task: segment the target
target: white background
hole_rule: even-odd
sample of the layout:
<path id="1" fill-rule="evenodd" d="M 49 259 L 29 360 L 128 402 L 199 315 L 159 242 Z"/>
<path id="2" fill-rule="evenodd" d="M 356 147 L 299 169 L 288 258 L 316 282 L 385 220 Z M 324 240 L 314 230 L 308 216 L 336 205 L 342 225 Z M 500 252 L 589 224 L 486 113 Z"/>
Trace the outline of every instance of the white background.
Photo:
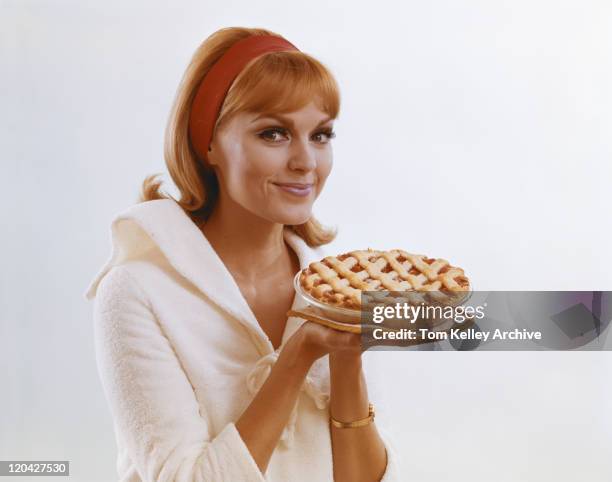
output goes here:
<path id="1" fill-rule="evenodd" d="M 334 171 L 314 210 L 320 220 L 341 228 L 331 250 L 397 247 L 447 259 L 464 268 L 478 290 L 612 290 L 610 186 L 612 179 L 612 4 L 607 1 L 520 0 L 369 2 L 173 1 L 2 1 L 0 6 L 2 237 L 0 356 L 0 459 L 70 459 L 73 481 L 115 481 L 115 447 L 112 423 L 98 379 L 93 351 L 91 305 L 82 298 L 86 287 L 110 253 L 110 222 L 114 215 L 135 202 L 144 175 L 165 171 L 162 155 L 163 130 L 178 82 L 196 46 L 213 31 L 224 26 L 260 26 L 276 31 L 326 64 L 335 74 L 342 91 L 342 109 L 336 124 Z M 378 408 L 380 425 L 387 425 L 395 440 L 409 481 L 609 481 L 612 477 L 609 455 L 612 438 L 612 361 L 609 353 L 378 352 L 365 355 L 386 372 L 370 379 L 370 393 Z"/>

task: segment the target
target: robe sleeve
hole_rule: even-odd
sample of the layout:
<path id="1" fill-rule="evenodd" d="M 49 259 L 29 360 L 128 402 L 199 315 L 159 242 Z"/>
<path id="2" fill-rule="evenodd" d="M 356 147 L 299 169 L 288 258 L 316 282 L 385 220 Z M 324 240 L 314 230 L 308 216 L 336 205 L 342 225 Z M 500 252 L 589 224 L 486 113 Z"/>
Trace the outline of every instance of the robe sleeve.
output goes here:
<path id="1" fill-rule="evenodd" d="M 216 434 L 211 434 L 207 416 L 199 406 L 193 389 L 168 339 L 165 335 L 144 292 L 125 266 L 115 266 L 107 273 L 98 287 L 94 305 L 94 339 L 98 369 L 104 392 L 114 420 L 117 435 L 124 443 L 129 457 L 135 466 L 143 482 L 232 482 L 241 481 L 266 482 L 264 477 L 233 423 L 228 423 Z"/>

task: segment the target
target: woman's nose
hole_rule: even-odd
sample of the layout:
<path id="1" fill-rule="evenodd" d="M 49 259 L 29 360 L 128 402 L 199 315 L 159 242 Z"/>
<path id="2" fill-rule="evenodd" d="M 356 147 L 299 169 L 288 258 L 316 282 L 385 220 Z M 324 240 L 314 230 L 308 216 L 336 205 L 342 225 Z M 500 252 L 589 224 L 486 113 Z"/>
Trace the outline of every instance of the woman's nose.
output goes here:
<path id="1" fill-rule="evenodd" d="M 290 169 L 297 170 L 310 171 L 315 169 L 317 164 L 316 151 L 314 147 L 310 145 L 308 141 L 300 138 L 294 137 L 291 142 L 290 150 L 289 167 Z"/>

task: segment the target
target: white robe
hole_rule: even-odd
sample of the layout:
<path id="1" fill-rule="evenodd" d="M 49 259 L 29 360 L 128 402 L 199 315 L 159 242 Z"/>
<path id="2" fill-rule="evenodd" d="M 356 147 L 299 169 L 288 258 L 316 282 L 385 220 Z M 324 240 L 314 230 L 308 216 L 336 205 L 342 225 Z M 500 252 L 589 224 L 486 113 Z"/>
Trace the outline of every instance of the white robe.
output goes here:
<path id="1" fill-rule="evenodd" d="M 277 352 L 261 327 L 230 273 L 200 230 L 173 199 L 161 199 L 133 205 L 116 217 L 111 224 L 112 254 L 85 292 L 86 299 L 95 299 L 93 312 L 96 355 L 101 382 L 113 417 L 118 451 L 117 471 L 121 482 L 154 481 L 229 482 L 254 481 L 293 482 L 333 482 L 331 439 L 329 427 L 329 357 L 325 356 L 316 361 L 310 369 L 288 423 L 272 455 L 265 474 L 261 473 L 234 425 L 263 383 L 284 344 L 304 320 L 292 317 L 288 318 L 281 345 Z M 301 268 L 326 255 L 321 248 L 311 248 L 289 228 L 284 228 L 285 239 L 299 257 Z M 376 423 L 387 450 L 388 463 L 383 482 L 401 482 L 396 454 L 378 417 Z M 292 309 L 304 306 L 297 294 Z"/>

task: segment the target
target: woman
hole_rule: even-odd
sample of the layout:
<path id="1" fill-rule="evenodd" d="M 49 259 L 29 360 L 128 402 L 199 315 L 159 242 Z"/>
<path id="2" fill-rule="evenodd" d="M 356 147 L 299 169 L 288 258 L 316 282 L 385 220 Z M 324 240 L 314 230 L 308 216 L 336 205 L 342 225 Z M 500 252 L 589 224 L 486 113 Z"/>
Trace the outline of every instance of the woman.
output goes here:
<path id="1" fill-rule="evenodd" d="M 142 201 L 116 217 L 112 225 L 113 253 L 85 294 L 96 299 L 94 311 L 96 349 L 101 380 L 113 415 L 119 451 L 118 468 L 121 481 L 399 481 L 394 453 L 381 438 L 369 410 L 367 390 L 361 364 L 360 337 L 286 315 L 288 310 L 304 307 L 293 287 L 293 278 L 300 269 L 325 255 L 321 247 L 335 237 L 312 216 L 312 205 L 321 192 L 332 167 L 333 122 L 339 111 L 338 87 L 328 69 L 278 35 L 263 29 L 225 28 L 211 35 L 195 53 L 178 91 L 166 135 L 165 156 L 170 173 L 181 195 L 178 201 L 159 191 L 160 183 L 149 177 L 144 181 Z"/>

